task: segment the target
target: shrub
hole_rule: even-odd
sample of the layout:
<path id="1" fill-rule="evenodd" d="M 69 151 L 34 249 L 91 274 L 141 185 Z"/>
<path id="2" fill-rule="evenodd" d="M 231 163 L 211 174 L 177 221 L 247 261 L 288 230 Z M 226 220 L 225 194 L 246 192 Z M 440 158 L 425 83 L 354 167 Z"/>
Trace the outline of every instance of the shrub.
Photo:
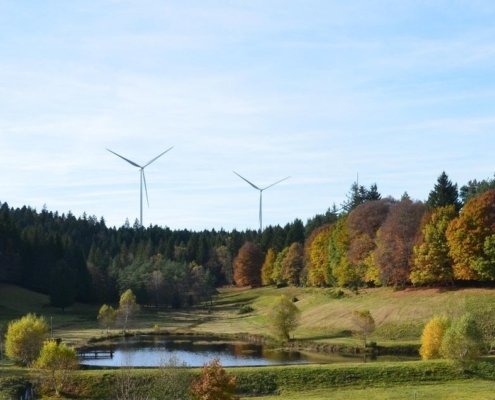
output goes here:
<path id="1" fill-rule="evenodd" d="M 5 340 L 5 350 L 7 357 L 27 365 L 34 361 L 38 356 L 45 340 L 48 334 L 48 326 L 43 317 L 38 317 L 34 314 L 28 314 L 18 320 L 9 322 Z"/>
<path id="2" fill-rule="evenodd" d="M 420 354 L 423 360 L 426 360 L 440 358 L 440 349 L 445 333 L 449 327 L 450 323 L 449 319 L 446 317 L 434 316 L 425 326 L 421 339 L 421 343 Z"/>
<path id="3" fill-rule="evenodd" d="M 236 377 L 227 373 L 220 363 L 219 359 L 215 358 L 209 363 L 203 366 L 200 377 L 193 381 L 192 390 L 193 398 L 197 400 L 235 400 L 239 398 L 235 395 L 236 381 Z"/>
<path id="4" fill-rule="evenodd" d="M 453 321 L 450 327 L 445 334 L 440 349 L 440 353 L 443 357 L 465 365 L 477 359 L 481 352 L 483 346 L 482 335 L 475 321 L 471 315 L 467 314 L 462 317 Z"/>
<path id="5" fill-rule="evenodd" d="M 54 391 L 57 397 L 64 388 L 68 381 L 71 371 L 78 368 L 78 358 L 75 350 L 67 346 L 63 343 L 58 344 L 56 341 L 48 341 L 44 343 L 39 356 L 35 363 L 35 367 L 42 370 L 43 383 L 42 386 L 47 386 Z"/>

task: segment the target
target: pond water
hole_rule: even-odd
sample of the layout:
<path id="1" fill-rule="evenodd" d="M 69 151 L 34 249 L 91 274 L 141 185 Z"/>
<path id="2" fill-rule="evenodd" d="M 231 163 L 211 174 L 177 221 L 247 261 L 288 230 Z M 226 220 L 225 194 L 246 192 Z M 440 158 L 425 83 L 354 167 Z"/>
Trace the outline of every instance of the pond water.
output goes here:
<path id="1" fill-rule="evenodd" d="M 338 355 L 325 355 L 292 351 L 269 349 L 261 345 L 242 342 L 229 342 L 197 337 L 191 338 L 183 337 L 177 338 L 158 336 L 142 336 L 137 338 L 116 341 L 112 347 L 113 351 L 112 357 L 90 358 L 82 358 L 80 363 L 90 366 L 128 367 L 155 367 L 169 364 L 171 359 L 191 367 L 199 367 L 215 358 L 219 358 L 222 365 L 231 367 L 238 366 L 259 366 L 318 363 L 355 362 L 363 361 L 362 357 Z"/>

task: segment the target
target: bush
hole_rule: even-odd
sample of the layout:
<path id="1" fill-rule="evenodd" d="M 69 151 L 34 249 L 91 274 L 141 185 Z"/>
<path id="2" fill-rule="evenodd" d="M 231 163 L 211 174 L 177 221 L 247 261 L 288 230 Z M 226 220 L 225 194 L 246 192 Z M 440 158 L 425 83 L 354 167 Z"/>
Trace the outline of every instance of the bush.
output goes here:
<path id="1" fill-rule="evenodd" d="M 205 364 L 201 372 L 201 374 L 192 384 L 192 390 L 193 398 L 197 400 L 235 400 L 240 399 L 235 395 L 236 381 L 236 377 L 227 373 L 220 363 L 219 359 L 215 358 L 209 364 Z"/>
<path id="2" fill-rule="evenodd" d="M 447 317 L 443 317 L 435 316 L 427 323 L 423 331 L 421 339 L 421 343 L 420 354 L 423 360 L 426 360 L 440 358 L 440 350 L 444 336 L 449 327 L 450 323 L 449 319 Z"/>
<path id="3" fill-rule="evenodd" d="M 25 365 L 32 363 L 38 356 L 45 340 L 48 334 L 48 326 L 43 317 L 38 317 L 34 314 L 28 314 L 19 320 L 11 321 L 8 326 L 5 342 L 5 352 L 8 357 Z"/>
<path id="4" fill-rule="evenodd" d="M 467 314 L 460 318 L 453 321 L 450 327 L 445 334 L 440 349 L 440 353 L 444 358 L 449 359 L 464 365 L 468 364 L 475 360 L 480 356 L 483 346 L 482 335 L 475 321 L 471 315 Z"/>
<path id="5" fill-rule="evenodd" d="M 276 336 L 284 340 L 289 340 L 291 331 L 295 330 L 299 323 L 300 311 L 297 307 L 288 297 L 283 295 L 279 297 L 279 298 L 275 304 L 270 315 L 270 319 L 272 322 L 274 331 Z"/>
<path id="6" fill-rule="evenodd" d="M 70 376 L 70 372 L 78 368 L 78 358 L 75 350 L 67 346 L 63 343 L 58 344 L 56 341 L 48 341 L 44 343 L 39 356 L 35 363 L 35 367 L 43 370 L 42 379 L 43 377 L 42 386 L 54 391 L 57 396 L 58 396 L 67 383 Z"/>

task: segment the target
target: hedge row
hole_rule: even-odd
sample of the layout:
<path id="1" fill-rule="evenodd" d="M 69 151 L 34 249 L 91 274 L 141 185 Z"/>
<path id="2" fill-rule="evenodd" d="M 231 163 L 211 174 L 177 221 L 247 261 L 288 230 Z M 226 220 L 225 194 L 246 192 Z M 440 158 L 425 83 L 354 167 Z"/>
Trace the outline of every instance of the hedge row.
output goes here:
<path id="1" fill-rule="evenodd" d="M 368 364 L 338 365 L 319 365 L 229 368 L 229 372 L 237 376 L 237 385 L 239 394 L 247 395 L 274 394 L 284 389 L 295 391 L 348 386 L 380 386 L 404 383 L 430 382 L 455 380 L 465 376 L 457 366 L 444 361 L 429 362 L 372 363 Z M 79 371 L 74 374 L 70 390 L 71 394 L 77 398 L 86 398 L 90 399 L 111 398 L 119 370 L 95 370 Z M 135 382 L 135 387 L 139 387 L 144 391 L 152 386 L 159 375 L 159 371 L 155 369 L 132 369 L 132 378 Z M 195 375 L 199 373 L 199 369 L 191 369 L 187 371 Z"/>

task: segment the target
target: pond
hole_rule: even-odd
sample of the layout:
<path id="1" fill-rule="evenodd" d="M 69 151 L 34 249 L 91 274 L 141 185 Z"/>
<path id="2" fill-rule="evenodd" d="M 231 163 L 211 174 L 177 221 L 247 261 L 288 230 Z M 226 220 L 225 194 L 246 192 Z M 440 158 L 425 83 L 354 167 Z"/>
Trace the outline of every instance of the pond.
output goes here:
<path id="1" fill-rule="evenodd" d="M 90 352 L 85 357 L 81 357 L 81 364 L 91 366 L 126 367 L 154 367 L 167 365 L 173 359 L 180 363 L 192 367 L 199 367 L 215 358 L 219 358 L 222 365 L 230 367 L 241 366 L 259 366 L 318 363 L 358 362 L 363 360 L 362 356 L 328 355 L 276 349 L 271 349 L 261 345 L 243 342 L 223 341 L 216 339 L 201 337 L 167 337 L 150 335 L 118 340 L 110 347 L 100 348 L 108 352 L 97 353 L 99 358 L 94 358 L 94 353 Z M 98 350 L 97 346 L 91 349 Z M 112 349 L 111 356 L 109 350 Z"/>

